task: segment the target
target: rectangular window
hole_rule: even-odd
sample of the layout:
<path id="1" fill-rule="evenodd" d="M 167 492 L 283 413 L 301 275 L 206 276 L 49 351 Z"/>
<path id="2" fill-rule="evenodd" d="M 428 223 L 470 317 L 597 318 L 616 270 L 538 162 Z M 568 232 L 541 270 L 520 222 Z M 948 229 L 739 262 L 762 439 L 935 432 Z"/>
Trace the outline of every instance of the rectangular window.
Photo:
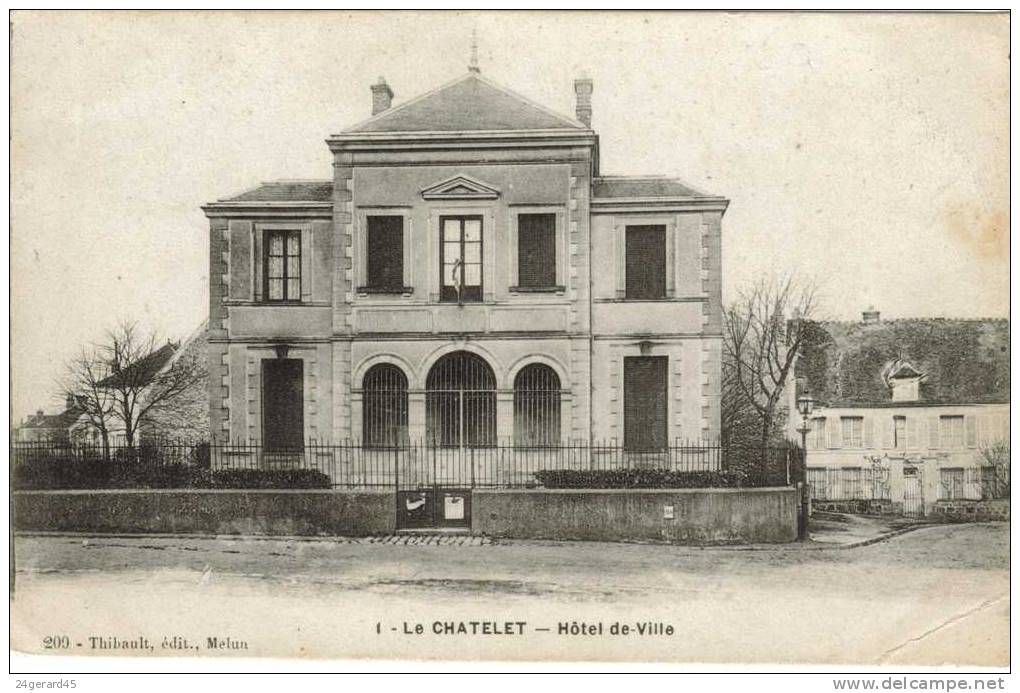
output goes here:
<path id="1" fill-rule="evenodd" d="M 841 417 L 842 439 L 843 447 L 856 448 L 863 448 L 863 417 L 855 417 Z"/>
<path id="2" fill-rule="evenodd" d="M 906 416 L 893 416 L 893 433 L 894 439 L 893 441 L 895 449 L 906 449 Z"/>
<path id="3" fill-rule="evenodd" d="M 550 289 L 556 285 L 556 215 L 552 213 L 518 215 L 518 287 L 537 289 L 543 288 Z"/>
<path id="4" fill-rule="evenodd" d="M 965 476 L 963 468 L 944 468 L 940 470 L 941 492 L 941 499 L 946 500 L 961 499 L 965 497 Z"/>
<path id="5" fill-rule="evenodd" d="M 301 232 L 297 230 L 266 230 L 265 235 L 264 268 L 266 300 L 273 302 L 295 302 L 301 300 Z"/>
<path id="6" fill-rule="evenodd" d="M 481 216 L 449 217 L 445 216 L 440 219 L 442 240 L 440 247 L 441 281 L 440 300 L 446 302 L 482 302 L 482 253 L 483 241 Z"/>
<path id="7" fill-rule="evenodd" d="M 817 449 L 824 449 L 828 447 L 828 443 L 826 423 L 826 417 L 818 417 L 813 419 L 814 441 L 814 447 Z"/>
<path id="8" fill-rule="evenodd" d="M 653 226 L 626 226 L 626 276 L 625 295 L 627 299 L 636 300 L 664 299 L 666 295 L 666 227 L 662 225 Z"/>
<path id="9" fill-rule="evenodd" d="M 955 449 L 964 447 L 964 418 L 961 414 L 960 416 L 953 415 L 949 416 L 940 416 L 939 423 L 941 448 Z"/>
<path id="10" fill-rule="evenodd" d="M 403 265 L 403 216 L 367 216 L 367 290 L 382 293 L 402 293 L 404 288 Z"/>

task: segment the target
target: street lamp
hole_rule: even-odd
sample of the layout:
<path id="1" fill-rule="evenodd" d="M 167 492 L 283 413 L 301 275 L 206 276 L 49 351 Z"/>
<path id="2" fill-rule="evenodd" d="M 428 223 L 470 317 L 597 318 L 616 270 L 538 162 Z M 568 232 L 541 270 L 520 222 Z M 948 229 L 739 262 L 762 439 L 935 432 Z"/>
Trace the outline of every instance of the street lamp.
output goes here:
<path id="1" fill-rule="evenodd" d="M 801 435 L 802 439 L 802 448 L 806 451 L 806 436 L 810 429 L 810 423 L 809 418 L 814 408 L 815 400 L 806 392 L 797 397 L 796 403 L 797 409 L 802 418 L 801 426 L 796 429 Z"/>
<path id="2" fill-rule="evenodd" d="M 806 481 L 806 459 L 807 451 L 806 438 L 810 428 L 810 417 L 815 404 L 815 399 L 806 391 L 797 398 L 796 403 L 797 409 L 802 419 L 800 427 L 795 430 L 801 434 L 802 452 L 802 465 L 805 471 L 805 478 L 802 485 L 798 484 L 801 490 L 801 511 L 799 515 L 798 530 L 799 539 L 807 539 L 807 521 L 810 510 L 809 491 Z M 787 471 L 787 483 L 790 483 L 788 466 Z"/>

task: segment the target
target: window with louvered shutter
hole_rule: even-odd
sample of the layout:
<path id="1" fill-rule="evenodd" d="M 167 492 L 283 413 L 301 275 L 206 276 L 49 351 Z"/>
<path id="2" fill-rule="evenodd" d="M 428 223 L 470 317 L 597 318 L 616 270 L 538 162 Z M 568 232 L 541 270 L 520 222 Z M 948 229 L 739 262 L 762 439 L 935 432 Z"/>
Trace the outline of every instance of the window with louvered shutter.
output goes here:
<path id="1" fill-rule="evenodd" d="M 367 221 L 367 286 L 370 290 L 399 293 L 403 291 L 403 218 L 399 216 L 368 216 Z"/>
<path id="2" fill-rule="evenodd" d="M 556 283 L 556 269 L 555 214 L 549 213 L 540 214 L 519 214 L 518 219 L 518 286 L 529 288 L 552 288 Z"/>
<path id="3" fill-rule="evenodd" d="M 666 297 L 666 227 L 661 225 L 654 226 L 626 226 L 626 299 L 637 300 L 662 299 Z"/>

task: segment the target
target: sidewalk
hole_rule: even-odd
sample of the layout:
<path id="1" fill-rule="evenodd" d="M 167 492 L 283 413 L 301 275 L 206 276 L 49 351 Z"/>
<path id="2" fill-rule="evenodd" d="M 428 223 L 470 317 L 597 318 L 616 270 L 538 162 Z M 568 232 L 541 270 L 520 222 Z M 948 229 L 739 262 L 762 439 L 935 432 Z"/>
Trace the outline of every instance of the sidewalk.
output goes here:
<path id="1" fill-rule="evenodd" d="M 923 527 L 933 526 L 933 523 L 899 516 L 868 516 L 823 512 L 815 512 L 810 519 L 809 528 L 810 540 L 808 544 L 820 545 L 826 548 L 849 548 L 867 545 Z"/>

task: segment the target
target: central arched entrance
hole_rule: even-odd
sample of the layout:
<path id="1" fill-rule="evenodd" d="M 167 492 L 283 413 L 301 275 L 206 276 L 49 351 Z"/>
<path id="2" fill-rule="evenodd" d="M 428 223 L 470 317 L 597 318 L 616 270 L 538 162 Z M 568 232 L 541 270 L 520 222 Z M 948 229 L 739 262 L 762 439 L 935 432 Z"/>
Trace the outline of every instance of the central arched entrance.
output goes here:
<path id="1" fill-rule="evenodd" d="M 480 474 L 491 465 L 496 439 L 496 379 L 493 370 L 482 357 L 467 351 L 456 351 L 443 356 L 431 368 L 426 377 L 426 445 L 401 463 L 398 470 L 398 527 L 404 529 L 438 527 L 470 527 L 471 490 Z"/>
<path id="2" fill-rule="evenodd" d="M 437 361 L 428 373 L 426 384 L 426 425 L 429 444 L 445 448 L 486 447 L 494 445 L 496 441 L 496 379 L 492 369 L 484 359 L 472 352 L 458 351 L 446 355 Z"/>

